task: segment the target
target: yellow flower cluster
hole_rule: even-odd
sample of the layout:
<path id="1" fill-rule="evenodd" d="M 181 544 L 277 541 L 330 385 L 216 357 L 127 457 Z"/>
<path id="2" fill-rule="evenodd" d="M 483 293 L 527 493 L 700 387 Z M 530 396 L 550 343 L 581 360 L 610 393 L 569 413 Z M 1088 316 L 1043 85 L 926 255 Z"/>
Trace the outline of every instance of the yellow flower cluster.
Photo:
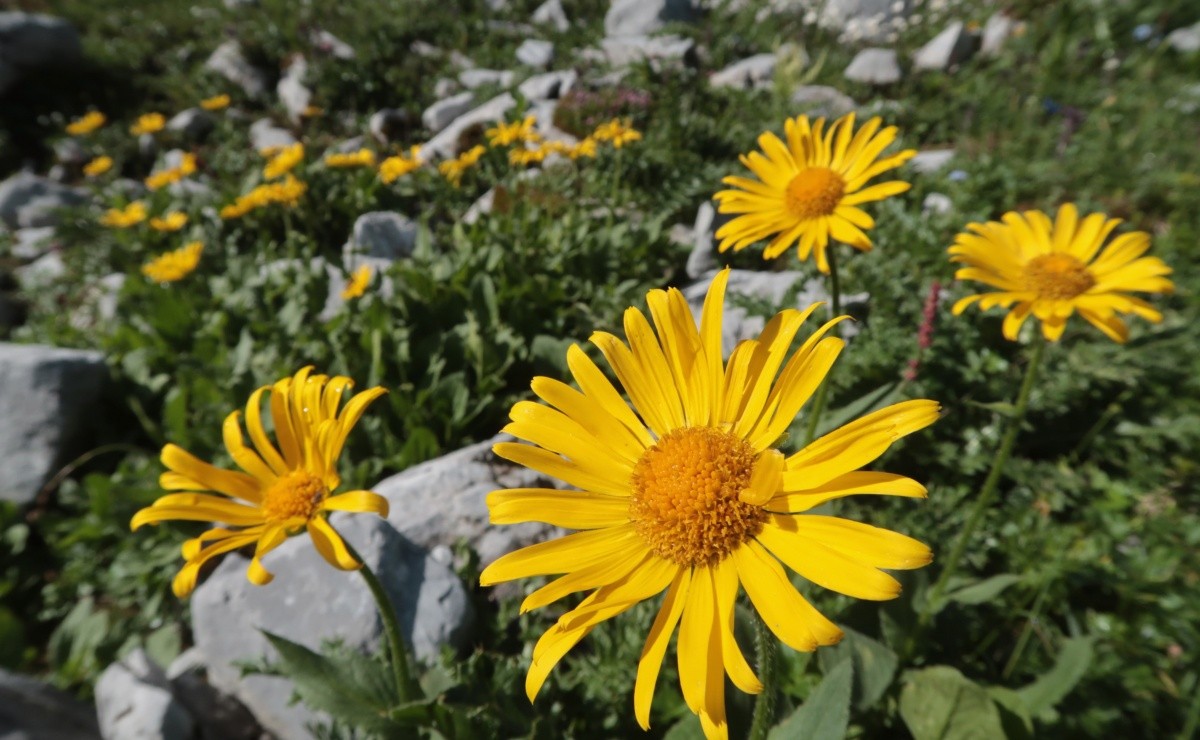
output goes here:
<path id="1" fill-rule="evenodd" d="M 155 282 L 161 283 L 176 282 L 187 276 L 197 267 L 204 246 L 198 240 L 187 244 L 179 249 L 163 254 L 142 266 L 141 271 L 143 275 Z"/>
<path id="2" fill-rule="evenodd" d="M 281 204 L 289 207 L 296 205 L 307 189 L 307 184 L 289 175 L 283 181 L 260 185 L 250 192 L 239 197 L 234 204 L 226 205 L 220 212 L 221 219 L 234 219 L 239 218 L 256 209 L 272 204 Z"/>
<path id="3" fill-rule="evenodd" d="M 112 157 L 104 156 L 94 158 L 83 167 L 83 173 L 89 177 L 97 177 L 109 171 L 113 165 Z"/>
<path id="4" fill-rule="evenodd" d="M 460 185 L 463 173 L 478 162 L 486 150 L 482 145 L 478 145 L 454 158 L 440 163 L 438 167 L 440 173 L 456 187 Z"/>
<path id="5" fill-rule="evenodd" d="M 324 160 L 324 164 L 330 168 L 341 168 L 374 167 L 376 162 L 376 157 L 374 152 L 366 148 L 362 148 L 357 151 L 349 153 L 334 153 L 325 155 Z"/>
<path id="6" fill-rule="evenodd" d="M 179 181 L 195 172 L 197 168 L 195 155 L 188 153 L 182 155 L 180 164 L 176 167 L 164 170 L 146 177 L 144 181 L 147 188 L 153 191 L 158 190 L 168 185 Z"/>
<path id="7" fill-rule="evenodd" d="M 221 94 L 202 100 L 200 103 L 201 108 L 208 111 L 215 111 L 227 108 L 231 103 L 230 95 L 225 94 Z"/>
<path id="8" fill-rule="evenodd" d="M 528 115 L 520 122 L 501 123 L 485 132 L 490 145 L 494 147 L 507 146 L 520 142 L 533 142 L 540 141 L 541 137 L 533 128 L 536 118 L 532 115 Z"/>
<path id="9" fill-rule="evenodd" d="M 107 121 L 106 116 L 102 113 L 93 110 L 68 124 L 65 129 L 68 134 L 74 136 L 82 136 L 87 135 L 104 126 Z"/>
<path id="10" fill-rule="evenodd" d="M 641 140 L 643 135 L 631 126 L 629 119 L 620 120 L 615 118 L 598 126 L 591 135 L 595 140 L 611 142 L 615 148 L 620 149 L 626 144 Z"/>
<path id="11" fill-rule="evenodd" d="M 543 162 L 549 155 L 556 154 L 565 156 L 573 161 L 583 157 L 595 158 L 597 151 L 597 143 L 594 138 L 589 137 L 575 144 L 569 144 L 564 141 L 545 141 L 533 149 L 515 148 L 509 151 L 509 163 L 515 166 L 521 166 Z"/>
<path id="12" fill-rule="evenodd" d="M 303 161 L 304 155 L 304 145 L 298 142 L 272 153 L 263 170 L 263 177 L 268 180 L 279 178 L 290 171 Z"/>
<path id="13" fill-rule="evenodd" d="M 386 184 L 391 184 L 401 177 L 414 171 L 422 165 L 420 156 L 421 146 L 412 146 L 407 155 L 403 153 L 386 158 L 380 163 L 378 171 L 380 180 Z"/>
<path id="14" fill-rule="evenodd" d="M 113 228 L 128 228 L 145 221 L 148 215 L 145 203 L 141 201 L 130 202 L 125 208 L 114 208 L 107 211 L 100 221 L 102 225 Z"/>
<path id="15" fill-rule="evenodd" d="M 364 264 L 357 268 L 352 274 L 341 294 L 342 300 L 349 300 L 358 298 L 365 294 L 373 275 L 373 270 L 370 265 Z"/>
<path id="16" fill-rule="evenodd" d="M 162 232 L 173 232 L 182 229 L 189 221 L 187 214 L 180 211 L 176 211 L 166 214 L 160 218 L 159 217 L 151 218 L 149 224 L 152 229 Z"/>
<path id="17" fill-rule="evenodd" d="M 160 131 L 165 127 L 166 121 L 165 117 L 159 113 L 148 113 L 139 117 L 135 123 L 130 129 L 130 133 L 137 136 L 156 133 Z"/>

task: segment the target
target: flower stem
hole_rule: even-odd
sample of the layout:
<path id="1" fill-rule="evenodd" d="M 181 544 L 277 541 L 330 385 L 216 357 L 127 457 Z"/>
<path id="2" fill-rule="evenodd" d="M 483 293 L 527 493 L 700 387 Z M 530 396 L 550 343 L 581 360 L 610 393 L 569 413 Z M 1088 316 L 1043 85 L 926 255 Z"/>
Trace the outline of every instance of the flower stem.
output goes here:
<path id="1" fill-rule="evenodd" d="M 362 564 L 359 571 L 371 592 L 383 623 L 392 654 L 392 666 L 399 704 L 405 704 L 417 697 L 416 687 L 413 683 L 406 645 L 403 641 L 396 612 L 386 592 L 374 572 L 351 544 L 347 541 L 346 546 L 351 556 Z"/>
<path id="2" fill-rule="evenodd" d="M 996 493 L 1004 467 L 1011 454 L 1018 433 L 1023 421 L 1045 346 L 1045 342 L 1040 333 L 1035 340 L 1022 385 L 1009 423 L 993 461 L 992 466 L 966 523 L 961 530 L 940 574 L 921 610 L 914 638 L 928 625 L 949 581 L 957 569 L 967 546 Z"/>
<path id="3" fill-rule="evenodd" d="M 778 662 L 777 654 L 778 648 L 777 640 L 760 616 L 756 616 L 755 622 L 756 630 L 756 653 L 759 676 L 763 689 L 756 699 L 752 717 L 751 727 L 748 734 L 748 740 L 765 740 L 773 723 L 776 704 L 775 680 Z"/>
<path id="4" fill-rule="evenodd" d="M 808 424 L 802 446 L 807 446 L 816 437 L 818 426 L 826 404 L 830 384 L 829 375 L 827 374 L 817 393 L 810 411 Z M 841 307 L 840 284 L 837 267 L 835 244 L 830 244 L 827 250 L 827 256 L 830 272 L 831 317 L 835 318 L 841 314 Z"/>

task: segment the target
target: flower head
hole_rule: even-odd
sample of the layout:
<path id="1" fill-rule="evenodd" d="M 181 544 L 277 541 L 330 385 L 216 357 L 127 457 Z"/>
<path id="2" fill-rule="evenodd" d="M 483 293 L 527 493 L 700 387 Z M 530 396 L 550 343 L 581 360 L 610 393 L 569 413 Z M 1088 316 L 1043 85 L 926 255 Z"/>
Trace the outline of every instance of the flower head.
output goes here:
<path id="1" fill-rule="evenodd" d="M 536 120 L 535 116 L 529 115 L 519 122 L 501 123 L 485 132 L 490 145 L 494 147 L 507 146 L 520 142 L 531 142 L 540 140 L 540 136 L 533 130 Z"/>
<path id="2" fill-rule="evenodd" d="M 374 167 L 376 162 L 375 153 L 371 150 L 366 148 L 362 148 L 357 151 L 349 153 L 333 153 L 325 155 L 324 159 L 324 163 L 327 167 L 332 168 Z"/>
<path id="3" fill-rule="evenodd" d="M 269 583 L 273 577 L 261 564 L 261 558 L 291 535 L 306 529 L 317 551 L 333 566 L 347 571 L 361 567 L 326 518 L 330 511 L 372 512 L 386 517 L 388 506 L 386 498 L 363 490 L 334 494 L 341 482 L 335 467 L 347 437 L 369 404 L 387 391 L 378 387 L 356 394 L 339 410 L 344 392 L 354 385 L 349 377 L 312 375 L 310 366 L 289 377 L 255 390 L 245 408 L 245 422 L 253 447 L 246 445 L 238 410 L 226 416 L 223 442 L 241 471 L 225 470 L 202 461 L 174 444 L 165 445 L 160 458 L 168 470 L 160 476 L 160 486 L 171 492 L 134 515 L 131 529 L 168 520 L 182 520 L 226 523 L 183 543 L 182 552 L 185 564 L 174 580 L 173 590 L 181 599 L 193 591 L 202 564 L 217 556 L 251 544 L 257 546 L 246 577 L 257 586 Z M 269 393 L 269 406 L 277 443 L 272 445 L 262 420 L 263 393 Z"/>
<path id="4" fill-rule="evenodd" d="M 456 187 L 460 185 L 463 174 L 471 167 L 475 165 L 487 150 L 481 145 L 477 145 L 456 157 L 442 162 L 438 166 L 439 172 Z"/>
<path id="5" fill-rule="evenodd" d="M 353 271 L 341 294 L 343 300 L 349 300 L 358 298 L 365 294 L 373 276 L 373 269 L 369 264 L 364 264 Z"/>
<path id="6" fill-rule="evenodd" d="M 112 167 L 114 163 L 111 157 L 107 156 L 99 156 L 88 162 L 83 168 L 84 174 L 89 177 L 97 177 L 109 171 Z"/>
<path id="7" fill-rule="evenodd" d="M 113 208 L 108 210 L 100 220 L 102 225 L 114 228 L 128 228 L 146 220 L 148 214 L 144 201 L 133 201 L 123 208 Z"/>
<path id="8" fill-rule="evenodd" d="M 825 435 L 788 457 L 774 448 L 823 379 L 845 343 L 825 334 L 845 316 L 825 323 L 784 362 L 801 325 L 820 305 L 780 312 L 756 339 L 743 342 L 722 362 L 722 314 L 728 270 L 718 273 L 709 289 L 698 327 L 684 296 L 677 290 L 650 292 L 647 299 L 653 324 L 635 307 L 624 313 L 626 342 L 600 331 L 590 338 L 613 369 L 630 400 L 629 404 L 582 349 L 572 345 L 566 359 L 579 388 L 545 377 L 534 378 L 532 389 L 546 403 L 518 402 L 504 431 L 531 444 L 498 443 L 495 454 L 563 481 L 579 489 L 529 488 L 494 491 L 487 499 L 493 524 L 535 521 L 581 531 L 504 555 L 480 574 L 484 586 L 520 578 L 563 574 L 527 596 L 521 611 L 544 606 L 575 592 L 590 592 L 577 607 L 564 613 L 536 644 L 525 687 L 532 700 L 555 664 L 597 625 L 666 590 L 666 595 L 643 649 L 634 690 L 634 715 L 647 729 L 655 683 L 673 631 L 680 625 L 677 653 L 683 696 L 709 737 L 726 737 L 724 674 L 741 690 L 755 694 L 763 689 L 734 638 L 734 611 L 740 585 L 777 638 L 803 652 L 838 642 L 843 634 L 793 587 L 783 564 L 815 584 L 857 598 L 880 600 L 896 597 L 901 585 L 883 570 L 918 568 L 931 561 L 930 549 L 905 535 L 809 511 L 826 501 L 860 493 L 924 497 L 927 490 L 915 480 L 889 473 L 860 471 L 900 438 L 931 424 L 938 416 L 937 402 L 916 399 L 884 408 Z"/>
<path id="9" fill-rule="evenodd" d="M 188 217 L 186 213 L 179 211 L 167 213 L 162 218 L 156 217 L 150 219 L 150 227 L 156 231 L 167 232 L 173 232 L 182 229 L 188 222 Z"/>
<path id="10" fill-rule="evenodd" d="M 130 133 L 137 136 L 156 133 L 160 131 L 165 127 L 166 121 L 165 117 L 159 113 L 148 113 L 139 117 L 135 123 L 130 129 Z"/>
<path id="11" fill-rule="evenodd" d="M 157 190 L 177 182 L 194 173 L 197 167 L 197 160 L 195 155 L 190 153 L 183 153 L 178 166 L 162 170 L 152 174 L 143 180 L 149 190 Z"/>
<path id="12" fill-rule="evenodd" d="M 873 118 L 854 132 L 855 117 L 853 113 L 835 121 L 826 131 L 824 118 L 811 122 L 803 115 L 785 122 L 786 143 L 769 131 L 757 139 L 762 151 L 740 156 L 741 161 L 759 180 L 730 175 L 721 181 L 736 188 L 715 193 L 720 213 L 739 214 L 716 232 L 720 251 L 739 250 L 766 237 L 773 237 L 764 251 L 765 259 L 777 258 L 798 242 L 798 257 L 804 261 L 815 251 L 816 264 L 822 273 L 830 272 L 826 252 L 830 237 L 866 252 L 872 245 L 864 230 L 874 227 L 874 220 L 857 206 L 907 191 L 911 185 L 901 181 L 884 182 L 863 188 L 870 179 L 899 166 L 915 155 L 915 150 L 905 150 L 879 160 L 879 155 L 896 139 L 896 127 L 881 128 L 880 118 Z"/>
<path id="13" fill-rule="evenodd" d="M 220 217 L 227 220 L 239 218 L 254 210 L 273 204 L 279 204 L 291 207 L 295 206 L 307 190 L 307 184 L 289 174 L 283 180 L 260 185 L 248 193 L 238 197 L 235 203 L 223 207 L 220 212 Z"/>
<path id="14" fill-rule="evenodd" d="M 144 276 L 155 282 L 164 283 L 179 281 L 196 269 L 203 249 L 203 244 L 197 240 L 175 250 L 161 255 L 142 266 L 141 270 Z"/>
<path id="15" fill-rule="evenodd" d="M 401 177 L 418 169 L 422 164 L 420 157 L 421 147 L 413 145 L 409 150 L 408 154 L 399 154 L 384 159 L 379 165 L 378 172 L 380 180 L 386 184 L 391 184 Z"/>
<path id="16" fill-rule="evenodd" d="M 1075 311 L 1114 341 L 1125 342 L 1129 331 L 1119 314 L 1134 314 L 1155 323 L 1163 316 L 1144 301 L 1126 294 L 1132 292 L 1160 293 L 1173 291 L 1173 283 L 1165 277 L 1173 271 L 1159 258 L 1142 256 L 1150 247 L 1150 235 L 1140 231 L 1126 233 L 1103 245 L 1120 221 L 1095 212 L 1081 219 L 1074 204 L 1061 205 L 1054 222 L 1042 211 L 1008 212 L 998 221 L 968 224 L 968 232 L 960 233 L 948 251 L 952 261 L 966 265 L 956 271 L 956 279 L 975 280 L 996 288 L 1000 291 L 969 296 L 954 304 L 953 314 L 960 314 L 975 301 L 985 310 L 995 306 L 1012 307 L 1002 324 L 1005 338 L 1015 340 L 1024 321 L 1032 314 L 1041 321 L 1044 338 L 1054 342 L 1061 337 L 1067 320 Z"/>
<path id="17" fill-rule="evenodd" d="M 298 142 L 289 146 L 283 147 L 271 155 L 263 170 L 263 177 L 268 180 L 277 179 L 290 171 L 304 159 L 304 145 Z"/>
<path id="18" fill-rule="evenodd" d="M 201 108 L 208 111 L 215 111 L 227 108 L 231 103 L 231 99 L 229 95 L 225 94 L 221 94 L 202 100 L 200 103 Z"/>
<path id="19" fill-rule="evenodd" d="M 628 119 L 623 120 L 615 118 L 596 127 L 596 128 L 590 137 L 598 141 L 607 141 L 612 143 L 614 147 L 620 149 L 626 144 L 641 140 L 643 135 L 631 126 Z"/>
<path id="20" fill-rule="evenodd" d="M 597 143 L 595 139 L 589 136 L 580 141 L 576 144 L 566 149 L 565 153 L 572 161 L 577 160 L 582 157 L 593 158 L 597 157 Z"/>
<path id="21" fill-rule="evenodd" d="M 93 110 L 68 124 L 65 129 L 68 134 L 74 136 L 82 136 L 87 135 L 104 126 L 107 121 L 106 116 L 102 113 Z"/>

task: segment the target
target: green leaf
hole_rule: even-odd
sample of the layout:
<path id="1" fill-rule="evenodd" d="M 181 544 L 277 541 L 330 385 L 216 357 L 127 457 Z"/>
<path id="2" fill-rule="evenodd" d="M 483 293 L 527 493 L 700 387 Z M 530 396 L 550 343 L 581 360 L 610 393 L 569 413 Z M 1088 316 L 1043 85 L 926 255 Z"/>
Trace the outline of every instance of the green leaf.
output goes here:
<path id="1" fill-rule="evenodd" d="M 989 686 L 986 690 L 998 707 L 1006 737 L 1010 740 L 1027 740 L 1033 737 L 1033 723 L 1027 706 L 1022 698 L 1016 691 L 1001 686 Z"/>
<path id="2" fill-rule="evenodd" d="M 705 736 L 700 721 L 696 715 L 690 714 L 685 717 L 673 725 L 663 736 L 663 740 L 705 740 Z"/>
<path id="3" fill-rule="evenodd" d="M 1094 654 L 1094 636 L 1069 638 L 1065 640 L 1055 664 L 1050 671 L 1032 683 L 1017 690 L 1032 716 L 1037 716 L 1057 705 L 1078 683 L 1086 672 Z"/>
<path id="4" fill-rule="evenodd" d="M 990 601 L 1009 587 L 1021 581 L 1023 577 L 1013 574 L 999 574 L 974 583 L 957 590 L 947 595 L 945 599 L 969 605 L 976 605 Z"/>
<path id="5" fill-rule="evenodd" d="M 1016 408 L 1014 404 L 1007 402 L 994 402 L 986 403 L 967 400 L 963 401 L 968 405 L 988 410 L 1006 418 L 1013 418 L 1016 414 Z"/>
<path id="6" fill-rule="evenodd" d="M 845 737 L 849 721 L 854 672 L 854 662 L 847 659 L 840 662 L 828 673 L 807 698 L 787 719 L 772 729 L 767 740 L 787 740 L 793 738 L 804 738 L 808 740 L 840 740 Z"/>
<path id="7" fill-rule="evenodd" d="M 831 673 L 834 667 L 844 661 L 853 661 L 855 688 L 855 707 L 860 710 L 869 708 L 884 694 L 894 678 L 898 662 L 896 654 L 885 645 L 857 631 L 843 627 L 845 637 L 836 645 L 818 652 L 822 670 L 827 674 Z"/>
<path id="8" fill-rule="evenodd" d="M 986 690 L 963 676 L 958 670 L 948 666 L 935 666 L 907 673 L 904 687 L 900 695 L 899 708 L 901 716 L 915 740 L 1004 740 L 1005 736 L 999 710 Z"/>

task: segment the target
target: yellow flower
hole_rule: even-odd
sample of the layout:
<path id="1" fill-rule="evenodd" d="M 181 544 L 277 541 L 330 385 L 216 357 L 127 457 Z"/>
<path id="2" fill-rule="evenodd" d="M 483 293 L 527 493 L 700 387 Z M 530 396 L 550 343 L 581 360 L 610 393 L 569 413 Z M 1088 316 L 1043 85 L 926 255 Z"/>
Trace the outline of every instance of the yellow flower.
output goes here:
<path id="1" fill-rule="evenodd" d="M 531 577 L 564 574 L 529 594 L 521 611 L 542 607 L 576 592 L 591 592 L 543 635 L 534 648 L 525 688 L 532 701 L 555 664 L 598 624 L 667 591 L 639 661 L 633 701 L 636 720 L 647 730 L 655 683 L 673 631 L 680 624 L 677 652 L 683 697 L 710 738 L 728 736 L 724 704 L 725 673 L 743 692 L 756 693 L 763 689 L 734 639 L 734 612 L 740 584 L 767 625 L 784 644 L 802 652 L 838 642 L 843 633 L 796 591 L 783 564 L 813 584 L 860 599 L 881 600 L 897 597 L 901 585 L 883 570 L 918 568 L 931 561 L 930 548 L 906 536 L 845 519 L 808 513 L 817 505 L 852 494 L 926 497 L 924 485 L 897 474 L 861 471 L 900 438 L 937 420 L 938 403 L 915 399 L 879 410 L 825 435 L 788 458 L 774 448 L 827 373 L 845 343 L 825 334 L 845 316 L 827 322 L 784 360 L 802 324 L 821 304 L 777 314 L 757 339 L 739 343 L 726 363 L 721 360 L 725 269 L 710 286 L 698 327 L 680 291 L 651 291 L 647 299 L 653 324 L 635 307 L 625 311 L 624 325 L 629 344 L 600 331 L 590 337 L 613 369 L 630 400 L 629 404 L 582 349 L 572 345 L 566 359 L 579 389 L 550 378 L 535 377 L 531 388 L 545 403 L 517 402 L 503 431 L 533 444 L 498 443 L 494 453 L 580 489 L 526 488 L 495 491 L 487 498 L 492 523 L 540 522 L 581 531 L 506 554 L 480 574 L 484 585 Z"/>
<path id="2" fill-rule="evenodd" d="M 165 127 L 166 121 L 164 116 L 159 113 L 148 113 L 139 117 L 135 123 L 130 129 L 130 133 L 134 135 L 152 134 L 160 131 Z"/>
<path id="3" fill-rule="evenodd" d="M 412 146 L 407 156 L 403 154 L 396 155 L 386 158 L 380 163 L 378 171 L 380 180 L 386 184 L 391 184 L 401 177 L 414 171 L 422 165 L 420 156 L 421 146 Z"/>
<path id="4" fill-rule="evenodd" d="M 68 134 L 74 136 L 82 136 L 87 135 L 104 126 L 107 121 L 106 116 L 102 113 L 93 110 L 68 124 L 65 129 Z"/>
<path id="5" fill-rule="evenodd" d="M 594 138 L 589 136 L 566 150 L 566 155 L 573 161 L 582 157 L 595 158 L 597 155 L 597 142 Z"/>
<path id="6" fill-rule="evenodd" d="M 176 167 L 167 169 L 150 175 L 144 181 L 147 188 L 154 191 L 179 181 L 196 171 L 196 156 L 190 153 L 182 154 L 180 165 Z"/>
<path id="7" fill-rule="evenodd" d="M 117 208 L 109 209 L 99 221 L 102 225 L 114 228 L 127 228 L 145 221 L 148 215 L 144 201 L 135 201 L 130 203 L 124 208 Z"/>
<path id="8" fill-rule="evenodd" d="M 485 132 L 490 145 L 494 147 L 510 145 L 519 142 L 531 142 L 540 140 L 540 136 L 533 130 L 536 119 L 531 115 L 525 117 L 521 122 L 501 123 Z"/>
<path id="9" fill-rule="evenodd" d="M 83 173 L 89 177 L 97 177 L 109 171 L 113 165 L 113 161 L 111 157 L 105 156 L 101 156 L 93 159 L 83 167 Z"/>
<path id="10" fill-rule="evenodd" d="M 476 164 L 487 150 L 481 145 L 477 145 L 455 158 L 443 162 L 438 165 L 439 172 L 456 187 L 460 185 L 462 176 L 465 171 Z"/>
<path id="11" fill-rule="evenodd" d="M 598 126 L 590 137 L 598 141 L 610 141 L 615 148 L 621 148 L 626 144 L 643 139 L 641 133 L 631 127 L 629 120 L 612 119 L 608 122 Z"/>
<path id="12" fill-rule="evenodd" d="M 373 275 L 373 271 L 370 265 L 365 264 L 354 270 L 341 294 L 343 300 L 349 300 L 358 298 L 364 295 Z"/>
<path id="13" fill-rule="evenodd" d="M 527 149 L 522 147 L 514 148 L 509 151 L 508 158 L 511 165 L 518 166 L 541 163 L 549 153 L 545 147 L 539 147 L 532 149 Z"/>
<path id="14" fill-rule="evenodd" d="M 322 107 L 315 105 L 308 105 L 300 114 L 302 117 L 309 118 L 319 117 L 323 115 L 325 111 Z"/>
<path id="15" fill-rule="evenodd" d="M 163 232 L 173 232 L 181 229 L 188 223 L 188 217 L 186 213 L 177 211 L 166 214 L 163 218 L 151 218 L 149 223 L 152 229 Z"/>
<path id="16" fill-rule="evenodd" d="M 204 110 L 213 111 L 221 110 L 227 108 L 231 103 L 231 99 L 229 95 L 225 94 L 220 94 L 200 101 L 200 105 Z"/>
<path id="17" fill-rule="evenodd" d="M 278 178 L 290 171 L 304 159 L 304 145 L 298 142 L 289 146 L 280 148 L 277 152 L 271 155 L 263 170 L 263 177 L 268 180 Z"/>
<path id="18" fill-rule="evenodd" d="M 246 406 L 246 425 L 253 447 L 245 445 L 239 411 L 229 413 L 224 422 L 224 444 L 241 471 L 225 470 L 206 463 L 172 443 L 162 449 L 161 460 L 168 470 L 160 476 L 160 486 L 169 491 L 187 491 L 168 494 L 136 513 L 131 522 L 131 529 L 168 520 L 220 522 L 228 526 L 210 529 L 181 546 L 185 564 L 174 580 L 173 591 L 180 599 L 193 592 L 201 566 L 213 557 L 250 545 L 257 546 L 246 577 L 257 586 L 269 583 L 273 577 L 261 564 L 261 558 L 291 535 L 306 529 L 318 553 L 337 569 L 352 570 L 361 566 L 326 519 L 330 511 L 370 512 L 387 516 L 388 500 L 364 489 L 332 495 L 341 483 L 336 466 L 346 439 L 368 405 L 387 391 L 378 387 L 353 395 L 338 413 L 344 391 L 354 386 L 350 377 L 313 375 L 307 366 L 293 376 L 253 391 Z M 262 420 L 262 396 L 269 391 L 269 404 L 277 445 L 271 443 Z"/>
<path id="19" fill-rule="evenodd" d="M 325 155 L 324 162 L 327 167 L 334 168 L 375 167 L 376 160 L 374 152 L 366 148 L 361 148 L 357 152 L 347 153 L 333 153 Z"/>
<path id="20" fill-rule="evenodd" d="M 863 188 L 869 179 L 901 165 L 916 154 L 909 149 L 879 160 L 880 153 L 896 139 L 897 128 L 891 126 L 880 131 L 881 120 L 874 117 L 854 133 L 855 117 L 853 113 L 835 121 L 826 131 L 823 117 L 810 124 L 806 115 L 785 121 L 786 144 L 769 131 L 757 139 L 762 151 L 740 156 L 741 162 L 760 179 L 728 176 L 721 181 L 736 188 L 715 193 L 721 213 L 741 214 L 717 230 L 720 251 L 739 250 L 770 235 L 774 237 L 763 252 L 766 259 L 777 258 L 798 241 L 798 256 L 803 262 L 814 250 L 819 271 L 829 273 L 826 251 L 830 237 L 866 252 L 872 245 L 864 230 L 874 227 L 874 220 L 857 206 L 907 191 L 911 185 L 901 181 L 890 181 Z"/>
<path id="21" fill-rule="evenodd" d="M 256 209 L 272 204 L 282 204 L 290 207 L 296 205 L 307 190 L 307 185 L 289 174 L 281 181 L 263 184 L 241 196 L 234 203 L 221 208 L 220 217 L 227 220 L 239 218 Z"/>
<path id="22" fill-rule="evenodd" d="M 196 269 L 203 249 L 203 244 L 197 240 L 175 250 L 161 255 L 142 266 L 141 270 L 144 276 L 155 282 L 164 283 L 179 281 Z"/>
<path id="23" fill-rule="evenodd" d="M 1003 322 L 1003 335 L 1013 341 L 1030 313 L 1041 320 L 1044 337 L 1053 342 L 1060 338 L 1068 318 L 1076 311 L 1114 341 L 1125 343 L 1129 328 L 1117 314 L 1134 314 L 1157 324 L 1163 317 L 1145 301 L 1125 294 L 1132 291 L 1158 293 L 1173 291 L 1173 283 L 1165 277 L 1173 271 L 1159 258 L 1142 256 L 1150 247 L 1150 235 L 1140 231 L 1125 233 L 1100 248 L 1121 221 L 1096 212 L 1081 219 L 1074 204 L 1062 205 L 1053 224 L 1046 213 L 1035 211 L 1005 213 L 1001 221 L 968 224 L 968 232 L 960 233 L 948 251 L 952 261 L 966 265 L 956 272 L 955 278 L 978 281 L 1001 290 L 967 297 L 954 304 L 953 312 L 956 316 L 977 300 L 984 311 L 995 306 L 1012 307 Z"/>

